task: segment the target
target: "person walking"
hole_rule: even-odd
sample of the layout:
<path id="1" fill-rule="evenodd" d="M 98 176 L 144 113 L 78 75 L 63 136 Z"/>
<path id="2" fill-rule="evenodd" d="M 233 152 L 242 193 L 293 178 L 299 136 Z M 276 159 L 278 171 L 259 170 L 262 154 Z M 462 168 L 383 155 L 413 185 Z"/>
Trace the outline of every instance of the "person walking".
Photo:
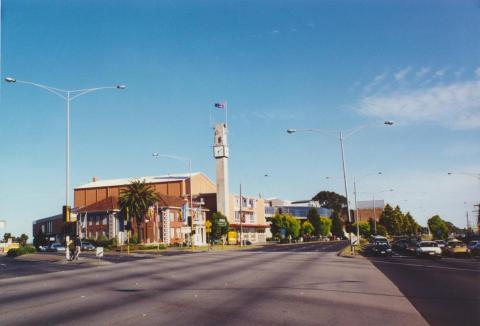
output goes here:
<path id="1" fill-rule="evenodd" d="M 81 251 L 81 244 L 82 246 L 81 240 L 79 236 L 77 236 L 74 241 L 75 245 L 75 252 L 73 260 L 77 260 L 77 262 Z"/>

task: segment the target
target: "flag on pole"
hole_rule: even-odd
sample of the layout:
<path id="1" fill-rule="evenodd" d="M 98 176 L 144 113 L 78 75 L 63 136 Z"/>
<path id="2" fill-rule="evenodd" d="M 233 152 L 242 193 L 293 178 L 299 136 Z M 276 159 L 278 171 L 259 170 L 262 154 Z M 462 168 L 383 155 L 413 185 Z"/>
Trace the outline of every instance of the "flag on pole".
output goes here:
<path id="1" fill-rule="evenodd" d="M 187 220 L 189 208 L 188 202 L 186 203 L 182 206 L 182 221 L 183 223 L 187 223 Z"/>
<path id="2" fill-rule="evenodd" d="M 225 109 L 226 107 L 226 102 L 219 102 L 214 104 L 215 108 Z"/>

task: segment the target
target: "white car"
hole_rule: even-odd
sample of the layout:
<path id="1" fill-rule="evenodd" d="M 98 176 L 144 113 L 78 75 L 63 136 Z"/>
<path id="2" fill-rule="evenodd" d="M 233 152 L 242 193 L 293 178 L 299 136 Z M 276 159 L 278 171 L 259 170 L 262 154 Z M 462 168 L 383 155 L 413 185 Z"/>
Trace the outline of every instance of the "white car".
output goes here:
<path id="1" fill-rule="evenodd" d="M 50 245 L 47 251 L 54 252 L 65 252 L 66 250 L 65 246 L 59 243 L 54 243 Z"/>
<path id="2" fill-rule="evenodd" d="M 428 256 L 441 257 L 442 253 L 441 249 L 436 242 L 432 241 L 421 241 L 417 243 L 417 244 L 415 252 L 418 257 L 423 256 Z"/>

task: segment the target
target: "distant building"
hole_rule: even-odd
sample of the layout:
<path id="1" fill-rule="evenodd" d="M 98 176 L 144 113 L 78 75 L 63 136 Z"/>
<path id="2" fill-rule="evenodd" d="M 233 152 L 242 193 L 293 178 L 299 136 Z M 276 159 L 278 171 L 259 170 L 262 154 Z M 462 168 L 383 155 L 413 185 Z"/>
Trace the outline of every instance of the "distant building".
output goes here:
<path id="1" fill-rule="evenodd" d="M 308 213 L 311 208 L 315 208 L 320 216 L 327 217 L 331 217 L 332 213 L 331 209 L 321 207 L 319 201 L 309 200 L 291 201 L 274 198 L 270 198 L 265 200 L 265 215 L 268 219 L 273 216 L 277 213 L 284 214 L 289 214 L 300 220 L 307 220 Z"/>
<path id="2" fill-rule="evenodd" d="M 249 196 L 242 195 L 241 214 L 240 213 L 240 195 L 229 194 L 229 214 L 226 216 L 229 223 L 229 229 L 236 232 L 236 238 L 239 243 L 241 233 L 244 241 L 248 240 L 252 243 L 264 243 L 269 235 L 268 231 L 270 227 L 265 218 L 265 203 L 263 199 Z M 205 202 L 205 206 L 208 210 L 208 219 L 218 209 L 216 208 L 217 200 L 215 193 L 211 193 L 209 194 L 200 194 L 199 197 L 203 198 Z"/>
<path id="3" fill-rule="evenodd" d="M 368 221 L 371 217 L 373 220 L 374 216 L 377 222 L 378 222 L 383 212 L 385 205 L 384 200 L 375 200 L 375 202 L 372 200 L 368 201 L 357 201 L 358 209 L 358 221 Z M 354 215 L 353 215 L 356 219 L 357 209 L 353 211 Z"/>

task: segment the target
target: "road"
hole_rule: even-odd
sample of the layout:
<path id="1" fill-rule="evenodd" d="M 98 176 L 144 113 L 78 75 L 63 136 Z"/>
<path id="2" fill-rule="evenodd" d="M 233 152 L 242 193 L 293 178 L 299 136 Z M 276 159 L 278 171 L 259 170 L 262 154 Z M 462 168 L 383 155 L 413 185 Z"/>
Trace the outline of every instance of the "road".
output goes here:
<path id="1" fill-rule="evenodd" d="M 466 259 L 444 258 L 440 260 L 436 259 L 409 257 L 399 255 L 389 258 L 369 258 L 375 266 L 387 276 L 400 290 L 431 325 L 480 325 L 480 261 L 475 259 Z"/>
<path id="2" fill-rule="evenodd" d="M 20 277 L 0 280 L 0 313 L 2 325 L 48 324 L 97 325 L 109 324 L 132 325 L 170 324 L 181 325 L 320 325 L 427 325 L 426 321 L 398 289 L 368 260 L 337 257 L 336 252 L 346 243 L 309 243 L 294 245 L 283 245 L 250 250 L 208 252 L 189 255 L 166 256 L 84 269 Z"/>

